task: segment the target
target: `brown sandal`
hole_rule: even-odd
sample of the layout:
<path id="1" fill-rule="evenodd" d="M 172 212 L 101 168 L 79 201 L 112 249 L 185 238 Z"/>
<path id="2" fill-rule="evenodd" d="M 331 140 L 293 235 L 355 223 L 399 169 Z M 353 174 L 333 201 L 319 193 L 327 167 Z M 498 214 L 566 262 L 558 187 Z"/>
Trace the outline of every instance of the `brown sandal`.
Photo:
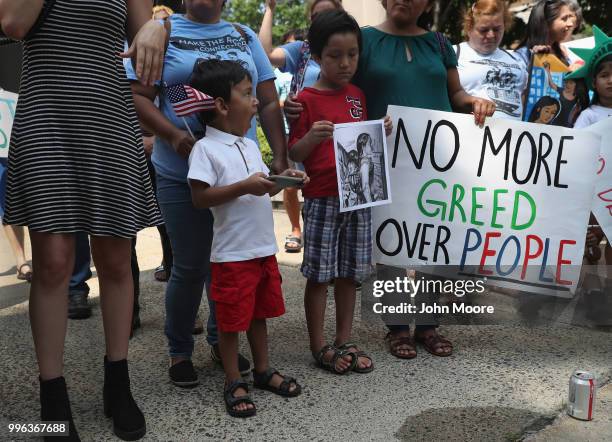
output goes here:
<path id="1" fill-rule="evenodd" d="M 437 332 L 426 337 L 420 336 L 417 334 L 415 334 L 415 341 L 423 345 L 426 351 L 435 356 L 443 357 L 447 357 L 452 355 L 453 350 L 453 346 L 451 342 L 442 335 L 440 335 Z M 436 352 L 436 350 L 445 348 L 443 347 L 450 347 L 450 351 L 447 353 L 442 353 Z"/>
<path id="2" fill-rule="evenodd" d="M 417 354 L 414 341 L 411 337 L 394 337 L 390 331 L 385 337 L 385 342 L 389 351 L 391 355 L 401 359 L 411 359 L 416 358 Z M 409 352 L 413 352 L 413 355 L 409 355 L 401 353 L 399 351 Z M 402 345 L 408 348 L 401 349 Z"/>

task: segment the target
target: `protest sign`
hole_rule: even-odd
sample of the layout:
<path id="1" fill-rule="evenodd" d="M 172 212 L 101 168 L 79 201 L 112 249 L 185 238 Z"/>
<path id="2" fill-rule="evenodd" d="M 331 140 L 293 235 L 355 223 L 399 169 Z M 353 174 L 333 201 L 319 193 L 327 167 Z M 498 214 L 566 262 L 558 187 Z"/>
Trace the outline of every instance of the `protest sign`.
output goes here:
<path id="1" fill-rule="evenodd" d="M 374 260 L 378 263 L 402 267 L 424 264 L 434 266 L 458 266 L 460 276 L 485 277 L 496 285 L 530 291 L 570 297 L 578 282 L 594 186 L 600 138 L 595 133 L 501 119 L 489 119 L 483 129 L 475 125 L 473 116 L 395 106 L 390 106 L 388 110 L 395 128 L 389 139 L 390 182 L 393 195 L 393 204 L 373 208 Z"/>
<path id="2" fill-rule="evenodd" d="M 601 135 L 601 149 L 597 167 L 597 177 L 595 183 L 595 188 L 592 211 L 603 230 L 607 238 L 612 238 L 612 145 L 610 141 L 612 134 L 612 117 L 610 117 L 583 130 Z"/>
<path id="3" fill-rule="evenodd" d="M 392 199 L 389 190 L 386 139 L 383 120 L 377 120 L 352 123 L 334 124 L 334 146 L 340 203 L 340 212 L 355 210 L 389 203 Z"/>
<path id="4" fill-rule="evenodd" d="M 581 109 L 578 96 L 580 87 L 575 80 L 564 79 L 565 73 L 569 72 L 569 68 L 555 56 L 551 54 L 534 54 L 529 78 L 527 99 L 524 110 L 523 121 L 567 127 L 572 127 Z"/>
<path id="5" fill-rule="evenodd" d="M 0 90 L 0 158 L 4 158 L 8 156 L 10 137 L 14 118 L 18 95 L 14 93 L 3 90 Z"/>

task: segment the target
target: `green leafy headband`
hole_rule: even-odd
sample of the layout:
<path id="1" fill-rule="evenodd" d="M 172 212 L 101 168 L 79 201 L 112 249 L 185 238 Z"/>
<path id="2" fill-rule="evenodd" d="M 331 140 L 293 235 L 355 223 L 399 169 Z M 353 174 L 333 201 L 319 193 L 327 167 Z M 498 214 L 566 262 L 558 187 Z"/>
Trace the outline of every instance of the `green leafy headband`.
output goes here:
<path id="1" fill-rule="evenodd" d="M 577 70 L 569 74 L 566 78 L 571 79 L 585 78 L 588 88 L 593 90 L 593 80 L 595 69 L 601 60 L 606 56 L 612 53 L 612 37 L 608 37 L 601 29 L 596 26 L 593 26 L 595 45 L 593 49 L 581 48 L 570 48 L 571 51 L 584 60 L 584 66 Z"/>

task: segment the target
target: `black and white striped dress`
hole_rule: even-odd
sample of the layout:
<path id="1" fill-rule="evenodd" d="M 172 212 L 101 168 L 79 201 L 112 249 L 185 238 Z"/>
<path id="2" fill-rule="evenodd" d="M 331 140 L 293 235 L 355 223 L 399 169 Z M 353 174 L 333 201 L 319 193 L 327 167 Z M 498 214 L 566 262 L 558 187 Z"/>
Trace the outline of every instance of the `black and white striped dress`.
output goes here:
<path id="1" fill-rule="evenodd" d="M 20 91 L 10 145 L 8 167 L 5 224 L 26 225 L 32 230 L 53 233 L 87 232 L 92 235 L 132 237 L 142 228 L 162 223 L 151 185 L 130 88 L 119 53 L 124 49 L 126 18 L 126 0 L 57 0 L 39 31 L 24 44 L 23 68 Z"/>

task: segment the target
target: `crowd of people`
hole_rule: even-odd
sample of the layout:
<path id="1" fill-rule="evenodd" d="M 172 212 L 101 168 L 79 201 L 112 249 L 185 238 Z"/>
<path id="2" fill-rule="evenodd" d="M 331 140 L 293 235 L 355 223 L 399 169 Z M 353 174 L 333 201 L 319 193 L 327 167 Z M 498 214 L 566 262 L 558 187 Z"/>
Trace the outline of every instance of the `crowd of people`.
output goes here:
<path id="1" fill-rule="evenodd" d="M 113 419 L 113 432 L 123 440 L 136 440 L 146 434 L 145 418 L 131 395 L 127 361 L 128 339 L 138 324 L 138 265 L 135 252 L 135 234 L 145 227 L 158 226 L 164 254 L 155 278 L 167 282 L 165 300 L 170 382 L 188 389 L 199 383 L 192 359 L 198 310 L 205 289 L 210 313 L 205 327 L 212 357 L 225 371 L 223 398 L 228 414 L 238 417 L 253 416 L 257 411 L 243 376 L 252 371 L 253 386 L 287 397 L 297 397 L 303 389 L 298 380 L 269 366 L 266 320 L 285 313 L 269 195 L 282 191 L 292 229 L 285 242 L 287 252 L 303 252 L 304 306 L 310 349 L 317 366 L 336 374 L 368 373 L 376 368 L 372 357 L 351 338 L 358 285 L 372 274 L 371 209 L 340 212 L 333 142 L 334 124 L 382 119 L 388 136 L 393 128 L 385 109 L 391 105 L 473 114 L 475 124 L 482 126 L 487 118 L 522 119 L 532 54 L 554 53 L 571 72 L 556 90 L 572 107 L 566 115 L 542 102 L 533 122 L 585 127 L 612 115 L 612 47 L 585 63 L 573 57 L 564 45 L 581 25 L 581 11 L 575 0 L 538 1 L 531 14 L 525 39 L 515 51 L 500 46 L 513 19 L 504 0 L 477 0 L 464 12 L 465 41 L 454 45 L 440 32 L 431 32 L 431 0 L 381 0 L 386 13 L 383 23 L 361 28 L 337 0 L 314 0 L 308 3 L 310 26 L 304 39 L 296 29 L 279 48 L 272 45 L 272 29 L 276 0 L 267 0 L 259 35 L 245 25 L 222 20 L 225 0 L 184 0 L 184 14 L 157 6 L 152 20 L 149 2 L 106 0 L 71 1 L 5 0 L 0 8 L 1 29 L 10 37 L 24 40 L 24 65 L 9 157 L 2 176 L 7 182 L 3 224 L 28 227 L 32 246 L 32 268 L 24 261 L 21 227 L 7 227 L 15 238 L 19 278 L 31 280 L 30 318 L 40 376 L 41 420 L 70 422 L 69 440 L 78 440 L 63 373 L 63 351 L 69 307 L 87 309 L 87 300 L 66 295 L 86 292 L 82 285 L 89 275 L 89 245 L 98 272 L 106 343 L 104 362 L 104 412 Z M 453 343 L 439 332 L 435 319 L 427 317 L 411 328 L 389 323 L 385 341 L 392 356 L 407 360 L 417 357 L 417 342 L 432 355 L 443 357 L 453 354 Z M 196 112 L 178 115 L 173 85 L 190 85 L 197 93 Z M 333 283 L 337 327 L 331 340 L 323 333 L 327 294 Z M 256 126 L 260 123 L 273 153 L 272 163 L 265 165 L 257 144 Z M 281 185 L 283 178 L 299 178 L 304 203 L 300 227 L 298 189 Z M 239 332 L 247 333 L 254 364 L 238 352 Z M 405 275 L 405 269 L 376 266 L 379 279 Z M 280 72 L 289 73 L 281 101 L 274 81 Z M 590 229 L 586 245 L 599 245 L 601 230 Z M 581 88 L 595 92 L 591 101 L 579 96 Z M 608 246 L 606 257 L 612 264 L 612 252 Z"/>

